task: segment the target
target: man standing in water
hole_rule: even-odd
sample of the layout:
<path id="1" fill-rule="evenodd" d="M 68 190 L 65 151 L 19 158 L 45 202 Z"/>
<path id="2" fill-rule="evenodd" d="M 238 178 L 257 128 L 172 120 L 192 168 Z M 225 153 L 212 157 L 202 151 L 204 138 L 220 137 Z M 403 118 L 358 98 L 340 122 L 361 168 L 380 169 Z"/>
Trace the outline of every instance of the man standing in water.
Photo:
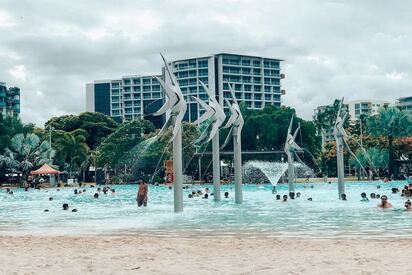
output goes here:
<path id="1" fill-rule="evenodd" d="M 379 208 L 391 208 L 392 206 L 392 205 L 388 200 L 387 196 L 386 195 L 382 195 L 381 198 L 381 203 L 379 204 L 378 205 Z"/>
<path id="2" fill-rule="evenodd" d="M 147 201 L 148 187 L 146 183 L 141 179 L 138 181 L 139 185 L 136 201 L 137 199 L 138 207 L 139 207 L 143 205 L 145 208 L 147 205 Z"/>

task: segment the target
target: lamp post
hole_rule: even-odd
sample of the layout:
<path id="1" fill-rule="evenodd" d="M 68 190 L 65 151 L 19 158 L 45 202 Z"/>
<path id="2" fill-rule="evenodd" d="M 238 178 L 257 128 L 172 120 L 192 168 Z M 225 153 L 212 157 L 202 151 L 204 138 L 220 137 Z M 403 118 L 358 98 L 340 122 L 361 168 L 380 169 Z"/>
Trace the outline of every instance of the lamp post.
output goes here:
<path id="1" fill-rule="evenodd" d="M 52 147 L 51 138 L 52 134 L 52 130 L 56 129 L 50 125 L 48 126 L 49 130 L 49 148 L 51 151 Z"/>

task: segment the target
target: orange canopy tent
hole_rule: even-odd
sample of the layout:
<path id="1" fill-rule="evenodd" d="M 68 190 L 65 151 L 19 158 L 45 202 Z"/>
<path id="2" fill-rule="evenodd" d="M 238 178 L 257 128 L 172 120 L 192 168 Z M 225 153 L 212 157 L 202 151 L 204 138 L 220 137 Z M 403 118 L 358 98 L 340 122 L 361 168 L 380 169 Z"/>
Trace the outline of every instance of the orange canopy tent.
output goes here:
<path id="1" fill-rule="evenodd" d="M 46 163 L 44 165 L 37 170 L 31 171 L 32 176 L 33 175 L 46 174 L 60 174 L 60 172 L 59 171 L 52 168 Z"/>

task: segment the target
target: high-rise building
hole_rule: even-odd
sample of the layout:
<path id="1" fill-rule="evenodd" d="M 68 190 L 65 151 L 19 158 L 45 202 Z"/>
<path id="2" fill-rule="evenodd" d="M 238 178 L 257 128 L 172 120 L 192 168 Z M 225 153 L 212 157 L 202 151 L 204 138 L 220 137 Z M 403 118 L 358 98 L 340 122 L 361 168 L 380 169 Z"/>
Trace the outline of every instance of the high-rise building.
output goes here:
<path id="1" fill-rule="evenodd" d="M 378 113 L 379 109 L 384 107 L 388 107 L 390 103 L 389 101 L 379 100 L 357 100 L 353 101 L 349 101 L 348 103 L 350 119 L 353 121 L 355 121 L 359 119 L 361 115 L 372 116 L 370 115 L 375 115 Z"/>
<path id="2" fill-rule="evenodd" d="M 216 91 L 216 97 L 223 106 L 224 98 L 231 99 L 231 96 L 227 82 L 234 88 L 237 101 L 244 102 L 249 109 L 262 109 L 267 105 L 281 106 L 281 95 L 285 93 L 281 88 L 280 80 L 285 77 L 280 72 L 280 59 L 267 58 L 254 56 L 222 53 L 215 55 L 179 60 L 171 62 L 173 69 L 182 91 L 185 96 L 188 103 L 188 110 L 185 116 L 185 120 L 192 121 L 196 120 L 203 111 L 199 107 L 193 97 L 193 95 L 207 101 L 207 95 L 199 81 L 201 81 L 210 87 L 212 91 Z M 170 81 L 169 76 L 165 74 L 166 81 Z M 225 105 L 225 111 L 229 113 L 228 106 Z"/>
<path id="3" fill-rule="evenodd" d="M 280 59 L 268 58 L 253 56 L 221 53 L 215 55 L 172 61 L 171 65 L 173 72 L 177 79 L 188 104 L 188 108 L 184 120 L 194 122 L 203 112 L 192 96 L 195 96 L 207 101 L 207 95 L 199 81 L 209 86 L 211 90 L 216 92 L 216 96 L 220 103 L 224 105 L 224 98 L 232 99 L 227 82 L 234 87 L 236 97 L 240 102 L 244 102 L 249 109 L 262 109 L 267 105 L 281 106 L 281 97 L 285 92 L 281 88 L 281 79 L 285 77 L 280 72 Z M 119 79 L 99 81 L 86 85 L 86 110 L 94 112 L 101 112 L 111 116 L 118 121 L 128 120 L 138 117 L 143 117 L 153 122 L 156 127 L 161 127 L 164 121 L 163 117 L 156 117 L 151 115 L 160 108 L 164 101 L 165 95 L 156 79 L 150 76 L 125 76 Z M 170 83 L 170 78 L 163 67 L 161 78 Z M 225 111 L 229 114 L 229 107 L 225 105 Z"/>
<path id="4" fill-rule="evenodd" d="M 403 97 L 396 100 L 395 105 L 397 107 L 401 110 L 404 111 L 411 113 L 412 113 L 412 96 L 408 96 L 410 97 Z"/>
<path id="5" fill-rule="evenodd" d="M 0 113 L 4 116 L 11 116 L 18 117 L 20 113 L 20 88 L 16 87 L 9 87 L 7 90 L 6 83 L 2 82 L 0 82 Z"/>
<path id="6" fill-rule="evenodd" d="M 362 114 L 363 115 L 368 116 L 372 116 L 378 114 L 379 109 L 386 107 L 390 105 L 390 101 L 378 100 L 356 100 L 354 101 L 348 101 L 343 107 L 349 114 L 348 118 L 352 123 L 358 120 Z M 334 141 L 333 130 L 334 123 L 335 119 L 333 117 L 330 122 L 330 126 L 326 127 L 322 130 L 320 134 L 322 138 L 322 147 L 329 141 Z M 329 108 L 333 108 L 333 105 L 325 105 L 323 106 L 319 106 L 315 109 L 314 116 L 315 119 L 318 119 L 319 115 L 326 111 Z"/>
<path id="7" fill-rule="evenodd" d="M 157 111 L 163 104 L 163 93 L 157 80 L 151 76 L 123 76 L 122 78 L 113 80 L 99 80 L 92 83 L 86 84 L 86 111 L 93 112 L 100 112 L 110 116 L 114 119 L 119 122 L 126 120 L 131 120 L 138 117 L 147 119 L 153 122 L 156 127 L 162 127 L 164 118 L 161 116 L 153 116 L 153 113 Z"/>

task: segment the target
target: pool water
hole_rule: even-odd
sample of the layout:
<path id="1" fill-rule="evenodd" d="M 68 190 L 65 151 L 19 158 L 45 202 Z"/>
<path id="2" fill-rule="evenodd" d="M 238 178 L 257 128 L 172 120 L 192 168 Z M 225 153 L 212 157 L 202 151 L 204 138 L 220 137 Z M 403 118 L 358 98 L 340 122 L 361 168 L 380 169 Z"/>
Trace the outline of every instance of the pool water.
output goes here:
<path id="1" fill-rule="evenodd" d="M 212 191 L 212 186 L 194 186 L 184 190 L 184 213 L 173 214 L 173 191 L 164 186 L 149 186 L 148 208 L 138 208 L 135 201 L 137 185 L 115 186 L 117 195 L 113 196 L 109 193 L 105 196 L 102 191 L 98 199 L 93 198 L 96 188 L 87 188 L 85 193 L 75 196 L 72 188 L 33 190 L 26 192 L 22 189 L 14 189 L 14 195 L 8 195 L 5 190 L 0 190 L 0 235 L 33 234 L 62 235 L 96 234 L 145 234 L 167 236 L 175 235 L 186 236 L 201 234 L 207 236 L 246 236 L 335 238 L 333 237 L 368 238 L 412 237 L 412 212 L 402 211 L 405 199 L 398 194 L 391 194 L 391 187 L 403 188 L 405 181 L 388 183 L 378 182 L 347 182 L 346 187 L 347 201 L 337 200 L 337 184 L 298 184 L 295 192 L 301 192 L 302 197 L 286 202 L 277 201 L 271 191 L 272 185 L 244 185 L 244 202 L 240 205 L 234 204 L 234 186 L 228 185 L 222 186 L 222 193 L 229 191 L 229 197 L 216 204 L 212 199 L 188 198 L 188 193 L 209 187 Z M 376 207 L 380 200 L 372 199 L 368 202 L 360 202 L 360 192 L 383 194 L 387 195 L 394 208 L 385 210 Z M 76 213 L 62 210 L 62 203 L 68 203 L 71 208 L 79 209 Z M 287 185 L 277 185 L 279 195 L 287 194 Z M 314 201 L 307 201 L 310 196 Z M 54 197 L 51 202 L 48 197 Z"/>

